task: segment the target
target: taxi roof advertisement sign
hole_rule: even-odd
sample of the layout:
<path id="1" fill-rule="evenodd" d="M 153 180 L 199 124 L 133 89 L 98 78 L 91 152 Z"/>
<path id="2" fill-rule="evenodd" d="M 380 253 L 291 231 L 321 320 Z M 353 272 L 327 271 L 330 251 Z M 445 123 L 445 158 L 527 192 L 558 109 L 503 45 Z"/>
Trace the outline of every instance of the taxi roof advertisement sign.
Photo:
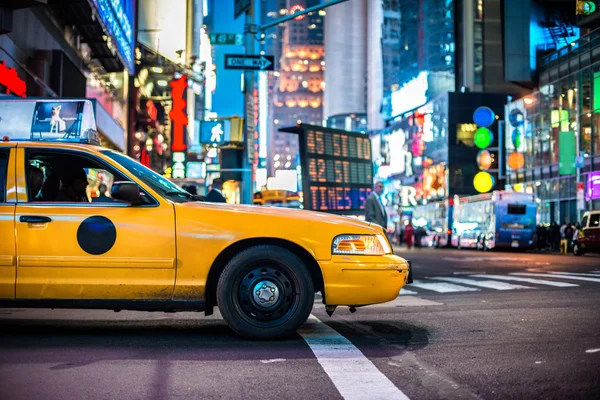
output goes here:
<path id="1" fill-rule="evenodd" d="M 41 140 L 81 142 L 99 144 L 97 137 L 95 121 L 91 102 L 86 100 L 7 100 L 0 102 L 0 137 L 8 137 L 13 140 Z"/>

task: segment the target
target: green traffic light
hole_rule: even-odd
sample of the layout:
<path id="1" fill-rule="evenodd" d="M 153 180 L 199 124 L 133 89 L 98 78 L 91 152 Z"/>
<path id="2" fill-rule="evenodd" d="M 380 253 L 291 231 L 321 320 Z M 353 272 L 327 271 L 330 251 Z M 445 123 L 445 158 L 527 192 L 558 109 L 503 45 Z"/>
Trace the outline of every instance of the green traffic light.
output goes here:
<path id="1" fill-rule="evenodd" d="M 492 143 L 493 139 L 493 134 L 488 128 L 482 127 L 478 129 L 477 129 L 474 135 L 474 142 L 477 147 L 481 149 L 485 149 L 487 147 Z"/>

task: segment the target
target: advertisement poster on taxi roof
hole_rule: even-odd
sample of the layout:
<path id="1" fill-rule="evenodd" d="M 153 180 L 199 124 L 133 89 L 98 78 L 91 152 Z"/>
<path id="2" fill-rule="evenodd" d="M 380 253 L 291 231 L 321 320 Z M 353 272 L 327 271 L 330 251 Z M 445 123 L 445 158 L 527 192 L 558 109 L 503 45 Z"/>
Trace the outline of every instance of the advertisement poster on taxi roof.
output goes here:
<path id="1" fill-rule="evenodd" d="M 0 102 L 0 137 L 8 137 L 14 140 L 77 140 L 82 138 L 82 134 L 90 129 L 95 131 L 95 121 L 90 101 L 70 101 L 66 100 L 56 101 L 17 101 L 9 100 Z"/>

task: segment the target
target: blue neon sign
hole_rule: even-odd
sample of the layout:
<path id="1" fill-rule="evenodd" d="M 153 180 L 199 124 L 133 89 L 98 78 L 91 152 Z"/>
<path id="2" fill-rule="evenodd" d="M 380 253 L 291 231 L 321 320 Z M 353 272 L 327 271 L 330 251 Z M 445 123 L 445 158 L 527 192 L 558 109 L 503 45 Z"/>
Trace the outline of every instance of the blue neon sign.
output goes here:
<path id="1" fill-rule="evenodd" d="M 132 75 L 134 71 L 134 65 L 133 54 L 134 50 L 133 29 L 134 5 L 133 0 L 93 0 L 99 15 L 108 33 L 113 39 L 116 44 L 119 53 L 125 66 Z"/>

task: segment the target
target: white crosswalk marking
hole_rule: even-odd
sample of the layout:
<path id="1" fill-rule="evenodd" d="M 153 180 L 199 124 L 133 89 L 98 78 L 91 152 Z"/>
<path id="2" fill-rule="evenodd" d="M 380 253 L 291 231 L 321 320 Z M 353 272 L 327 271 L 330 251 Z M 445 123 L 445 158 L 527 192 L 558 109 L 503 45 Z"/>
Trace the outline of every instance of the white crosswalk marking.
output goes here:
<path id="1" fill-rule="evenodd" d="M 549 271 L 548 273 L 552 274 L 563 275 L 583 276 L 589 276 L 598 278 L 599 277 L 598 274 L 584 273 L 577 273 L 563 272 L 559 272 Z"/>
<path id="2" fill-rule="evenodd" d="M 346 338 L 311 314 L 306 322 L 298 331 L 312 351 L 325 372 L 329 377 L 341 395 L 345 399 L 395 399 L 408 400 L 407 396 L 399 389 L 356 347 Z"/>
<path id="3" fill-rule="evenodd" d="M 511 273 L 511 275 L 526 276 L 533 276 L 551 278 L 559 278 L 575 280 L 587 281 L 592 282 L 596 282 L 600 283 L 600 277 L 598 278 L 585 277 L 581 276 L 565 275 L 554 274 L 536 273 Z"/>
<path id="4" fill-rule="evenodd" d="M 399 294 L 402 295 L 416 295 L 419 293 L 414 291 L 413 291 L 402 288 Z"/>
<path id="5" fill-rule="evenodd" d="M 495 275 L 479 274 L 469 275 L 472 277 L 493 279 L 497 280 L 512 281 L 524 282 L 543 285 L 558 287 L 575 287 L 579 286 L 578 284 L 563 282 L 552 281 L 532 278 L 524 278 L 511 276 Z"/>
<path id="6" fill-rule="evenodd" d="M 471 279 L 448 277 L 436 277 L 432 279 L 445 281 L 449 282 L 474 286 L 492 289 L 497 290 L 503 290 L 526 289 L 535 289 L 532 287 L 526 286 L 501 282 L 490 280 L 480 281 Z"/>
<path id="7" fill-rule="evenodd" d="M 434 291 L 440 293 L 468 292 L 469 291 L 479 291 L 479 289 L 448 283 L 438 282 L 440 283 L 430 283 L 422 281 L 415 281 L 410 285 L 413 287 Z"/>

